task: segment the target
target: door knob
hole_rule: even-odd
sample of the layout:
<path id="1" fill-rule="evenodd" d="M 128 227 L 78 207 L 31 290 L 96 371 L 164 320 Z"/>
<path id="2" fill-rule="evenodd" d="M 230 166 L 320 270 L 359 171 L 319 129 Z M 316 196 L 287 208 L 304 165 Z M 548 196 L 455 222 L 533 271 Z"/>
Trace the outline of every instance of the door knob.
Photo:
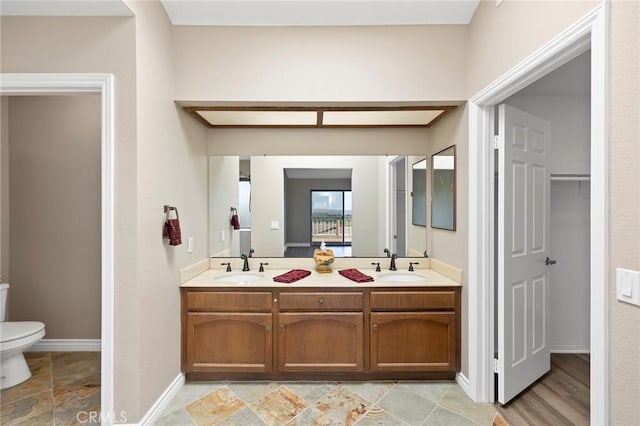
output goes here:
<path id="1" fill-rule="evenodd" d="M 548 266 L 550 265 L 554 265 L 558 262 L 556 260 L 552 259 L 547 256 L 545 260 L 545 264 Z"/>

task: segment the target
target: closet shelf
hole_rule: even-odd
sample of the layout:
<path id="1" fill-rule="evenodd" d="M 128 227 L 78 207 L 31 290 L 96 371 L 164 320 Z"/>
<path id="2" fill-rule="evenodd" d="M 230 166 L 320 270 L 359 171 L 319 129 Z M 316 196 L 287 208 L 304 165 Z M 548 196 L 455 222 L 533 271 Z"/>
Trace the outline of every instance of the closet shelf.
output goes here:
<path id="1" fill-rule="evenodd" d="M 553 181 L 590 181 L 590 174 L 551 174 L 550 178 L 552 182 Z"/>

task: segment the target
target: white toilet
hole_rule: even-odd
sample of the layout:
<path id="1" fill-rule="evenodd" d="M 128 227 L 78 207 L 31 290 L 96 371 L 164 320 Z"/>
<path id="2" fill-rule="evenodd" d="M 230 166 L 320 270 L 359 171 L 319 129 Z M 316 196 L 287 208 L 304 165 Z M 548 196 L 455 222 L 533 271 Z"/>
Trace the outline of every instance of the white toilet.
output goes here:
<path id="1" fill-rule="evenodd" d="M 9 388 L 25 381 L 31 377 L 31 373 L 24 357 L 23 352 L 27 350 L 45 336 L 45 325 L 41 322 L 30 321 L 18 322 L 5 322 L 6 306 L 7 296 L 9 284 L 0 284 L 0 389 Z"/>

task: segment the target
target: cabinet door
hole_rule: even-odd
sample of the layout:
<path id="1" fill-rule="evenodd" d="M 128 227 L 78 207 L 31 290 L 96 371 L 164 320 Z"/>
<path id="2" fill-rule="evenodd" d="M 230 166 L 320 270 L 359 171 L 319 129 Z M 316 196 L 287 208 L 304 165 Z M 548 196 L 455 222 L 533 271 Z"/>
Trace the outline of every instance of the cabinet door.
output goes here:
<path id="1" fill-rule="evenodd" d="M 454 312 L 402 312 L 388 313 L 371 313 L 370 354 L 371 370 L 376 371 L 456 371 L 456 328 Z"/>
<path id="2" fill-rule="evenodd" d="M 279 371 L 363 371 L 363 313 L 279 313 L 278 318 L 278 365 Z"/>
<path id="3" fill-rule="evenodd" d="M 187 365 L 188 371 L 210 372 L 221 371 L 268 372 L 272 370 L 272 315 L 268 313 L 187 313 Z"/>

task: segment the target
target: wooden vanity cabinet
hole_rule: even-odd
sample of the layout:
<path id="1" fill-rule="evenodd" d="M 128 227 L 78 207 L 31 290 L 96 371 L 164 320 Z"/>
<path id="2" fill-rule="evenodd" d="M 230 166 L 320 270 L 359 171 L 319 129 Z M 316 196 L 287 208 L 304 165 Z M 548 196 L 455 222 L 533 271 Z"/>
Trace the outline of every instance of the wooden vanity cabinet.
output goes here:
<path id="1" fill-rule="evenodd" d="M 182 356 L 183 372 L 272 372 L 272 357 L 272 294 L 268 292 L 233 292 L 187 291 L 183 293 L 183 352 Z"/>
<path id="2" fill-rule="evenodd" d="M 452 379 L 460 367 L 460 287 L 425 287 L 385 288 L 368 287 L 346 288 L 303 288 L 294 286 L 285 288 L 181 288 L 182 308 L 182 369 L 188 380 L 277 379 L 293 380 L 300 379 L 370 380 L 385 379 Z"/>
<path id="3" fill-rule="evenodd" d="M 417 371 L 458 371 L 460 354 L 459 341 L 459 290 L 422 291 L 370 291 L 370 371 Z"/>
<path id="4" fill-rule="evenodd" d="M 355 371 L 363 371 L 363 292 L 288 292 L 284 291 L 279 293 L 279 305 L 277 337 L 277 369 L 284 372 Z"/>

